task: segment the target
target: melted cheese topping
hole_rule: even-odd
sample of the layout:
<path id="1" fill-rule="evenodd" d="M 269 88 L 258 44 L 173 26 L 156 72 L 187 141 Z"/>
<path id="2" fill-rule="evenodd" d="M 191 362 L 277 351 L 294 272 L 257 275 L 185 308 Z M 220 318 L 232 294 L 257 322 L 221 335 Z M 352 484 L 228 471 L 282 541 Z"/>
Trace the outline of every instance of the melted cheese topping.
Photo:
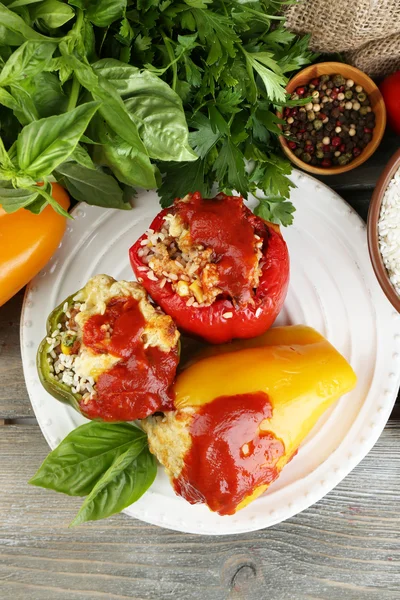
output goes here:
<path id="1" fill-rule="evenodd" d="M 75 295 L 74 301 L 81 304 L 79 313 L 75 316 L 75 320 L 79 327 L 78 334 L 79 339 L 82 340 L 82 328 L 87 320 L 94 315 L 105 313 L 107 304 L 112 298 L 121 297 L 133 297 L 138 301 L 140 310 L 146 322 L 142 337 L 145 347 L 151 346 L 158 347 L 164 352 L 168 352 L 178 343 L 179 333 L 172 319 L 157 309 L 148 301 L 146 291 L 137 282 L 117 281 L 106 275 L 96 275 Z M 79 354 L 76 358 L 74 364 L 76 373 L 83 378 L 92 377 L 96 381 L 101 373 L 108 370 L 118 362 L 121 358 L 110 354 L 96 354 L 82 343 Z"/>
<path id="2" fill-rule="evenodd" d="M 81 350 L 74 362 L 74 368 L 77 375 L 86 379 L 91 376 L 96 381 L 100 375 L 102 373 L 111 369 L 121 358 L 108 354 L 96 354 L 82 344 Z"/>

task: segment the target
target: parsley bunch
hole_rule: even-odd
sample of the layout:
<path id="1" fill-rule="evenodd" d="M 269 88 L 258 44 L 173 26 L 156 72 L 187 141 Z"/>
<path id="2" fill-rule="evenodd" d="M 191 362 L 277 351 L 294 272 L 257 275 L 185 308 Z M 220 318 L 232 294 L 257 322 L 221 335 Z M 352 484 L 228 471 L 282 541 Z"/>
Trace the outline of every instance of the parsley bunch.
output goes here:
<path id="1" fill-rule="evenodd" d="M 127 209 L 135 187 L 158 188 L 163 206 L 191 191 L 199 191 L 207 197 L 216 189 L 229 193 L 234 189 L 246 198 L 250 192 L 259 198 L 258 215 L 285 226 L 292 222 L 293 207 L 287 200 L 290 189 L 290 165 L 277 151 L 278 119 L 275 113 L 277 107 L 291 104 L 285 89 L 288 75 L 314 59 L 306 37 L 299 39 L 285 29 L 281 9 L 286 2 L 275 0 L 72 0 L 16 0 L 0 4 L 0 204 L 9 213 L 24 207 L 38 214 L 49 202 L 56 210 L 63 211 L 52 199 L 50 183 L 55 179 L 65 186 L 74 198 L 102 206 Z"/>
<path id="2" fill-rule="evenodd" d="M 288 99 L 285 88 L 290 73 L 301 68 L 315 57 L 308 48 L 308 37 L 299 38 L 285 29 L 282 8 L 285 3 L 277 0 L 139 0 L 128 8 L 122 21 L 109 29 L 102 47 L 102 53 L 130 62 L 137 67 L 145 67 L 166 81 L 181 97 L 190 131 L 189 142 L 199 157 L 198 161 L 177 163 L 169 162 L 158 165 L 164 177 L 159 192 L 162 204 L 166 206 L 189 191 L 198 190 L 205 196 L 210 195 L 214 183 L 219 191 L 230 192 L 235 189 L 245 197 L 250 193 L 259 198 L 258 214 L 264 218 L 285 225 L 292 223 L 294 207 L 287 200 L 292 185 L 288 177 L 291 170 L 290 164 L 278 151 L 279 120 L 275 113 L 277 107 L 284 106 Z"/>

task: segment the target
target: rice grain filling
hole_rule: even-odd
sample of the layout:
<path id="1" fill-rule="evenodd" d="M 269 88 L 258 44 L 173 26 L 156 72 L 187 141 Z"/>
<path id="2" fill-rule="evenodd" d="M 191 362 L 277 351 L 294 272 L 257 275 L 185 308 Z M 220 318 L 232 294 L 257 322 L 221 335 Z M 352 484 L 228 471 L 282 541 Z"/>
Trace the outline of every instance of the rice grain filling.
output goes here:
<path id="1" fill-rule="evenodd" d="M 224 292 L 219 286 L 219 276 L 218 257 L 212 248 L 197 244 L 192 241 L 189 228 L 185 224 L 179 215 L 168 213 L 164 218 L 164 224 L 160 231 L 156 232 L 152 229 L 148 229 L 139 249 L 138 254 L 145 266 L 141 267 L 149 279 L 160 282 L 160 286 L 164 287 L 167 282 L 171 284 L 172 289 L 180 296 L 187 298 L 186 306 L 198 307 L 209 306 Z M 254 234 L 254 264 L 251 270 L 249 280 L 254 291 L 258 286 L 263 266 L 263 241 L 260 236 Z M 231 314 L 226 312 L 226 318 L 230 318 Z M 236 304 L 235 298 L 231 298 L 232 302 Z M 186 197 L 180 201 L 185 202 Z"/>
<path id="2" fill-rule="evenodd" d="M 146 321 L 146 326 L 141 337 L 144 347 L 155 346 L 168 353 L 178 342 L 179 334 L 171 318 L 155 307 L 148 301 L 146 292 L 140 285 L 134 282 L 117 282 L 107 275 L 96 275 L 88 283 L 74 298 L 74 303 L 70 306 L 66 301 L 63 307 L 64 316 L 62 320 L 46 339 L 47 343 L 47 359 L 51 376 L 57 381 L 63 383 L 71 388 L 72 393 L 81 395 L 84 405 L 97 397 L 96 382 L 99 375 L 121 361 L 121 357 L 110 354 L 96 354 L 90 348 L 86 348 L 82 338 L 82 329 L 85 322 L 94 314 L 104 314 L 107 306 L 107 300 L 120 295 L 127 298 L 132 297 L 138 300 L 140 310 Z M 112 326 L 107 323 L 101 326 L 106 339 L 112 337 Z"/>

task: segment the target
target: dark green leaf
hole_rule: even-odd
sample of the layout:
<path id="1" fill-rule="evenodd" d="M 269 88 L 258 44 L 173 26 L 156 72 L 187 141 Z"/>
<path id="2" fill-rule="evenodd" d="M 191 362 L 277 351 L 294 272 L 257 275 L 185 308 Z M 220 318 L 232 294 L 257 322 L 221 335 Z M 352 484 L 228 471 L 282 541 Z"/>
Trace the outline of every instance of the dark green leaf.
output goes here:
<path id="1" fill-rule="evenodd" d="M 3 209 L 8 213 L 12 213 L 26 206 L 35 201 L 38 195 L 38 193 L 33 192 L 27 189 L 21 188 L 14 189 L 11 185 L 7 187 L 0 186 L 0 203 Z"/>
<path id="2" fill-rule="evenodd" d="M 196 153 L 198 154 L 200 158 L 204 158 L 209 151 L 217 142 L 221 135 L 219 131 L 213 131 L 210 120 L 206 116 L 199 112 L 195 116 L 190 123 L 190 127 L 197 130 L 189 133 L 189 140 Z"/>
<path id="3" fill-rule="evenodd" d="M 219 153 L 218 157 L 214 164 L 217 179 L 224 188 L 232 188 L 247 198 L 248 188 L 248 181 L 245 172 L 244 156 L 243 155 L 230 139 L 224 141 Z"/>
<path id="4" fill-rule="evenodd" d="M 119 32 L 115 37 L 121 43 L 127 46 L 130 46 L 134 36 L 133 30 L 127 18 L 123 18 L 121 21 Z M 140 48 L 140 43 L 143 38 L 139 33 L 140 38 L 136 47 L 138 51 L 145 50 L 149 47 L 144 43 L 142 48 Z"/>
<path id="5" fill-rule="evenodd" d="M 183 198 L 187 193 L 192 192 L 199 191 L 203 197 L 208 197 L 210 193 L 210 186 L 205 177 L 205 162 L 202 158 L 196 161 L 188 163 L 169 163 L 164 165 L 161 169 L 164 174 L 162 185 L 158 188 L 158 193 L 160 197 L 161 205 L 164 207 L 171 205 L 175 198 Z"/>
<path id="6" fill-rule="evenodd" d="M 230 131 L 228 123 L 226 122 L 224 118 L 215 106 L 211 105 L 208 108 L 210 124 L 214 133 L 218 132 L 223 135 L 229 135 Z"/>
<path id="7" fill-rule="evenodd" d="M 107 208 L 114 208 L 128 210 L 132 207 L 123 200 L 123 192 L 114 178 L 100 170 L 96 170 L 90 169 L 82 165 L 69 162 L 58 166 L 55 173 L 58 182 L 65 186 L 73 198 L 78 201 L 82 201 L 92 205 L 101 206 Z"/>
<path id="8" fill-rule="evenodd" d="M 290 189 L 295 187 L 288 177 L 291 172 L 291 166 L 289 162 L 283 158 L 273 154 L 268 156 L 253 145 L 246 156 L 247 159 L 256 161 L 256 168 L 251 172 L 250 181 L 263 191 L 267 197 L 279 197 L 288 198 L 290 194 Z"/>
<path id="9" fill-rule="evenodd" d="M 147 441 L 145 436 L 144 440 L 138 440 L 132 443 L 131 447 L 123 454 L 118 457 L 99 481 L 85 500 L 77 515 L 70 525 L 74 526 L 92 520 L 99 520 L 120 512 L 139 499 L 153 483 L 157 473 L 157 466 L 155 458 L 150 453 L 147 447 Z"/>
<path id="10" fill-rule="evenodd" d="M 67 218 L 68 219 L 72 219 L 72 216 L 53 198 L 52 194 L 52 190 L 50 182 L 46 181 L 45 185 L 37 187 L 39 195 L 43 197 L 46 202 L 51 205 L 54 210 L 59 214 Z M 33 188 L 29 188 L 32 190 L 33 192 Z"/>
<path id="11" fill-rule="evenodd" d="M 270 131 L 278 135 L 282 133 L 277 124 L 285 124 L 284 120 L 279 118 L 276 114 L 269 111 L 261 110 L 257 110 L 256 115 L 257 119 Z"/>
<path id="12" fill-rule="evenodd" d="M 31 123 L 22 130 L 17 139 L 17 151 L 19 167 L 23 172 L 32 177 L 38 179 L 50 174 L 57 166 L 67 159 L 70 154 L 75 150 L 81 136 L 86 129 L 92 117 L 99 107 L 99 102 L 91 102 L 80 106 L 67 113 L 38 120 Z"/>
<path id="13" fill-rule="evenodd" d="M 110 467 L 116 459 L 127 451 L 134 444 L 138 444 L 142 449 L 146 442 L 146 434 L 136 427 L 127 423 L 112 423 L 91 421 L 74 429 L 46 458 L 37 472 L 29 482 L 30 484 L 74 496 L 83 496 L 89 494 L 97 482 Z"/>
<path id="14" fill-rule="evenodd" d="M 48 203 L 47 199 L 42 196 L 38 195 L 37 199 L 31 203 L 26 207 L 25 208 L 34 214 L 40 214 L 48 204 Z"/>
<path id="15" fill-rule="evenodd" d="M 80 144 L 78 144 L 75 149 L 73 153 L 71 154 L 67 160 L 67 162 L 75 162 L 89 169 L 95 169 L 95 166 L 89 154 L 85 148 Z"/>
<path id="16" fill-rule="evenodd" d="M 219 42 L 230 57 L 234 57 L 236 53 L 235 43 L 240 41 L 233 28 L 233 21 L 223 15 L 214 13 L 210 10 L 204 10 L 200 8 L 193 8 L 192 12 L 196 25 L 200 41 L 209 43 L 215 43 Z M 214 57 L 212 62 L 215 62 Z"/>
<path id="17" fill-rule="evenodd" d="M 219 111 L 225 114 L 233 114 L 240 111 L 239 105 L 241 104 L 242 100 L 241 94 L 239 92 L 232 90 L 221 90 L 218 94 L 216 101 L 217 106 Z"/>

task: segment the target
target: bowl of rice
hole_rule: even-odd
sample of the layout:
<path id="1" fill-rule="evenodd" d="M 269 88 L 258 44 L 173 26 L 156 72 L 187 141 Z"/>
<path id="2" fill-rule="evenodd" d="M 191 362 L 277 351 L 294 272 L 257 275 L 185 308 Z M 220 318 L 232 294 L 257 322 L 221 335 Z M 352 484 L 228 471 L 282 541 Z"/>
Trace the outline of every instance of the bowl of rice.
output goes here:
<path id="1" fill-rule="evenodd" d="M 369 208 L 367 229 L 369 251 L 373 267 L 378 280 L 385 294 L 396 310 L 400 313 L 400 148 L 392 157 L 381 175 L 374 190 Z"/>

